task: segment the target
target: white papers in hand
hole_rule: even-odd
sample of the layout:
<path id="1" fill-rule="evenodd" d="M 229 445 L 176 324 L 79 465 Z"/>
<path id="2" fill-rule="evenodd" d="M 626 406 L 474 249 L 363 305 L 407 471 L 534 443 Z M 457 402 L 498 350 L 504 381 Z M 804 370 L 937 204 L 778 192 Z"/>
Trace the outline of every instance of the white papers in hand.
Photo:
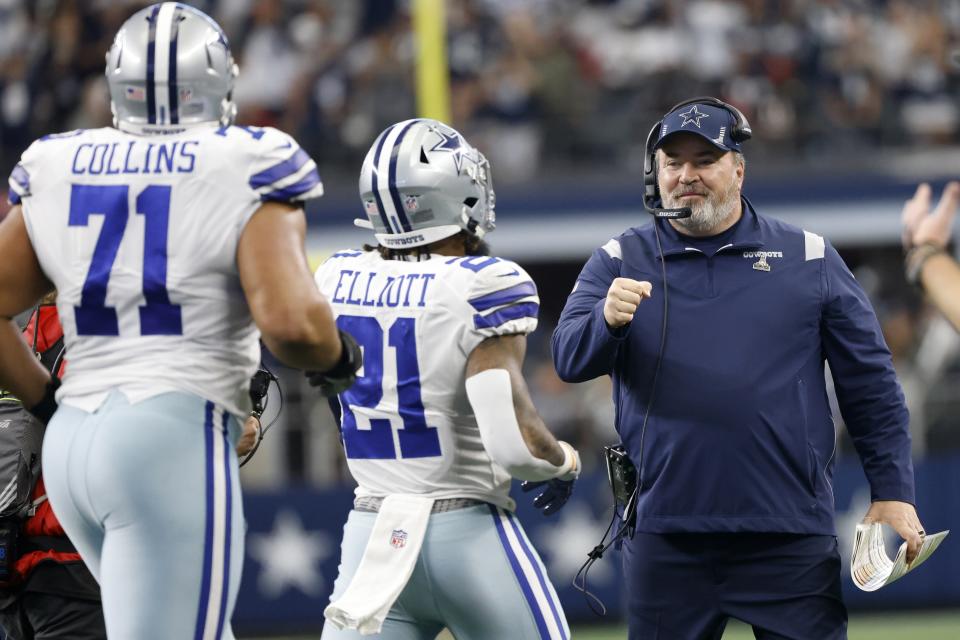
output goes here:
<path id="1" fill-rule="evenodd" d="M 857 524 L 856 535 L 851 563 L 851 576 L 857 587 L 865 591 L 875 591 L 886 585 L 891 583 L 917 567 L 929 558 L 949 532 L 948 530 L 925 536 L 918 554 L 914 561 L 908 564 L 906 560 L 906 542 L 901 544 L 894 560 L 889 559 L 884 546 L 883 525 L 879 523 Z"/>

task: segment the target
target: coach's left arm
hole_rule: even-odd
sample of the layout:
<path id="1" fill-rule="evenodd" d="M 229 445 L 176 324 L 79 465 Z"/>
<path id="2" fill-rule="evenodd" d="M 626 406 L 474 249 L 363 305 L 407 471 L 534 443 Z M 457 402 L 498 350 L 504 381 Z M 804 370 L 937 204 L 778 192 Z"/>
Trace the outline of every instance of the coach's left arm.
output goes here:
<path id="1" fill-rule="evenodd" d="M 909 428 L 909 415 L 902 390 L 897 379 L 890 352 L 885 342 L 875 313 L 865 293 L 833 247 L 827 244 L 822 275 L 824 296 L 821 329 L 824 350 L 831 369 L 840 408 L 871 487 L 872 506 L 864 522 L 884 522 L 893 527 L 908 543 L 907 559 L 911 561 L 919 549 L 921 526 L 915 510 L 915 491 Z"/>

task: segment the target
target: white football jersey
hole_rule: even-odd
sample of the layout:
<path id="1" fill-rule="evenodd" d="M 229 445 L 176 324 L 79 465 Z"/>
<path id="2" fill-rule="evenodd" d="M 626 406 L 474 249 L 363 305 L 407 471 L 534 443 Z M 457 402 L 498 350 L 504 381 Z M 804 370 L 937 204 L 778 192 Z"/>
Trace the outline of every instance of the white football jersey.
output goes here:
<path id="1" fill-rule="evenodd" d="M 64 331 L 69 364 L 57 400 L 91 411 L 96 409 L 112 388 L 122 390 L 132 403 L 171 390 L 187 391 L 212 401 L 240 416 L 249 410 L 248 383 L 260 360 L 259 337 L 241 287 L 236 259 L 239 236 L 250 217 L 265 200 L 295 202 L 322 195 L 322 185 L 315 164 L 290 136 L 272 128 L 201 125 L 174 134 L 134 135 L 111 128 L 78 131 L 39 138 L 25 153 L 10 177 L 10 202 L 22 204 L 27 230 L 43 271 L 58 289 L 57 305 Z"/>
<path id="2" fill-rule="evenodd" d="M 342 438 L 351 473 L 358 482 L 357 496 L 384 496 L 398 492 L 441 498 L 463 497 L 483 500 L 511 510 L 514 505 L 509 497 L 510 475 L 486 453 L 465 388 L 465 368 L 469 354 L 486 338 L 499 335 L 528 334 L 536 328 L 539 303 L 536 286 L 527 273 L 512 261 L 491 257 L 454 257 L 435 255 L 424 261 L 385 260 L 375 251 L 339 251 L 317 270 L 316 282 L 333 306 L 339 327 L 353 335 L 363 349 L 363 366 L 354 387 L 339 396 Z"/>

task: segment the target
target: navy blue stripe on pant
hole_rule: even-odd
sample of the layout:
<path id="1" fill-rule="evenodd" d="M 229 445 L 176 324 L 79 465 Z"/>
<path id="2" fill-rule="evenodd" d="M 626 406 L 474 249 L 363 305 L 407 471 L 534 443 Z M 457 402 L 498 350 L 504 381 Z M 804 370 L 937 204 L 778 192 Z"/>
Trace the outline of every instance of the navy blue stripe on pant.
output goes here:
<path id="1" fill-rule="evenodd" d="M 233 500 L 231 479 L 229 474 L 232 451 L 228 436 L 229 432 L 228 423 L 229 415 L 225 410 L 222 415 L 222 428 L 219 436 L 223 441 L 222 459 L 225 472 L 225 515 L 224 520 L 226 533 L 223 545 L 223 584 L 218 612 L 216 638 L 222 637 L 225 621 L 230 581 L 231 538 L 229 526 L 232 521 Z M 213 437 L 219 437 L 215 433 Z"/>
<path id="2" fill-rule="evenodd" d="M 203 566 L 194 640 L 219 640 L 222 636 L 229 593 L 230 575 L 229 571 L 231 546 L 230 525 L 232 518 L 232 492 L 230 470 L 230 453 L 231 447 L 228 436 L 228 415 L 221 410 L 221 424 L 218 428 L 215 418 L 216 408 L 213 403 L 207 401 L 205 409 L 204 430 L 205 452 L 205 524 Z"/>
<path id="3" fill-rule="evenodd" d="M 512 513 L 493 505 L 489 505 L 496 526 L 497 532 L 511 568 L 523 593 L 532 614 L 541 640 L 568 640 L 568 634 L 559 604 L 555 601 L 556 595 L 548 584 L 541 567 L 539 558 L 531 548 L 517 521 Z"/>

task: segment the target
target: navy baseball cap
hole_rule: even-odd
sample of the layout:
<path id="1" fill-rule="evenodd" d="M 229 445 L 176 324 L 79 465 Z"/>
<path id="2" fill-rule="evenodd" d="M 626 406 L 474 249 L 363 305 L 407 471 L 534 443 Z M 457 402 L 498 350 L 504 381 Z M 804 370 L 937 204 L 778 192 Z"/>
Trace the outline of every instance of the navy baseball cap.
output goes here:
<path id="1" fill-rule="evenodd" d="M 658 138 L 654 146 L 654 150 L 660 148 L 667 138 L 674 134 L 684 132 L 700 135 L 716 147 L 724 151 L 731 151 L 742 152 L 740 143 L 735 141 L 731 138 L 730 133 L 737 125 L 737 118 L 725 108 L 708 103 L 694 103 L 681 106 L 668 113 L 662 120 Z"/>

